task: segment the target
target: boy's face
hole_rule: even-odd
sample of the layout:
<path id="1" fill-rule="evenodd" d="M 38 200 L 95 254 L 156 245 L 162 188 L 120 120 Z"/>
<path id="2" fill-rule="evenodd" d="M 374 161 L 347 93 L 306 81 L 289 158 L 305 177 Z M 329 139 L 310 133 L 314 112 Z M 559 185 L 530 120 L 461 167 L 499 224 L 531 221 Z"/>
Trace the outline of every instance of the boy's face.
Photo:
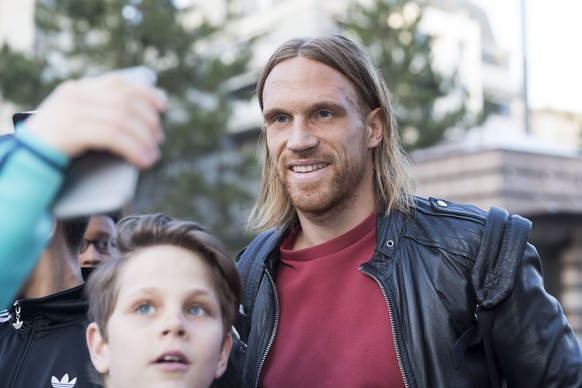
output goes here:
<path id="1" fill-rule="evenodd" d="M 104 340 L 96 324 L 92 323 L 88 328 L 87 337 L 93 363 L 99 372 L 105 375 L 106 387 L 134 386 L 139 387 L 207 387 L 224 372 L 232 343 L 232 337 L 224 338 L 219 299 L 212 279 L 210 266 L 196 254 L 180 247 L 163 245 L 143 249 L 133 256 L 118 276 L 119 292 L 117 302 L 107 324 L 108 340 Z"/>

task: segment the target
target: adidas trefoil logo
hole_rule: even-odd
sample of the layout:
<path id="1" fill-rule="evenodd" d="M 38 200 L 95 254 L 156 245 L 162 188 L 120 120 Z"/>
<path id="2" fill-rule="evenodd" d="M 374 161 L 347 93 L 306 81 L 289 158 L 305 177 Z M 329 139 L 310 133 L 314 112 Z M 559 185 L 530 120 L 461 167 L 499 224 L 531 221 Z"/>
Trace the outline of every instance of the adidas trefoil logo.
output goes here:
<path id="1" fill-rule="evenodd" d="M 8 322 L 10 320 L 11 316 L 8 310 L 0 310 L 0 323 Z"/>
<path id="2" fill-rule="evenodd" d="M 60 381 L 57 377 L 53 376 L 52 375 L 51 381 L 52 387 L 55 388 L 72 388 L 75 386 L 76 382 L 76 377 L 69 381 L 69 377 L 68 374 L 65 374 Z"/>

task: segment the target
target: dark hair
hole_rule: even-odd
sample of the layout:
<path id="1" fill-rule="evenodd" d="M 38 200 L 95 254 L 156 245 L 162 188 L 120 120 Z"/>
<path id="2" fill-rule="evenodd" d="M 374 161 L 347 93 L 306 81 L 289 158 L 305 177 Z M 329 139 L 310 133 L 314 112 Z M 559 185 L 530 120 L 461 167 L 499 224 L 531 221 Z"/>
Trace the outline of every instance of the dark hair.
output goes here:
<path id="1" fill-rule="evenodd" d="M 88 226 L 89 222 L 89 217 L 81 217 L 62 221 L 64 237 L 68 248 L 75 256 L 79 254 L 80 248 L 83 238 L 85 232 Z"/>
<path id="2" fill-rule="evenodd" d="M 104 338 L 107 339 L 106 325 L 114 309 L 119 291 L 119 275 L 135 253 L 144 248 L 161 245 L 170 245 L 180 247 L 195 252 L 201 256 L 211 268 L 214 282 L 219 299 L 225 336 L 231 330 L 242 296 L 241 281 L 236 267 L 233 261 L 229 256 L 223 244 L 216 238 L 202 229 L 196 222 L 179 220 L 175 220 L 162 214 L 151 214 L 153 215 L 129 216 L 120 220 L 110 242 L 110 248 L 113 257 L 99 266 L 91 275 L 87 284 L 87 291 L 89 302 L 89 318 L 98 324 Z"/>

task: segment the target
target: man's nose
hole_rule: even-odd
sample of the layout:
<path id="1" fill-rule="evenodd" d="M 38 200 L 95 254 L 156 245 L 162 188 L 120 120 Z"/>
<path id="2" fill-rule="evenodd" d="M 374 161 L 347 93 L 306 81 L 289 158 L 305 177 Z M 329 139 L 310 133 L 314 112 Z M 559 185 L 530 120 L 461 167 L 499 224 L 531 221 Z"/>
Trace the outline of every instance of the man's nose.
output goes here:
<path id="1" fill-rule="evenodd" d="M 287 142 L 287 147 L 288 149 L 296 152 L 300 152 L 316 147 L 318 143 L 318 138 L 316 137 L 309 124 L 304 118 L 296 118 L 293 122 Z"/>

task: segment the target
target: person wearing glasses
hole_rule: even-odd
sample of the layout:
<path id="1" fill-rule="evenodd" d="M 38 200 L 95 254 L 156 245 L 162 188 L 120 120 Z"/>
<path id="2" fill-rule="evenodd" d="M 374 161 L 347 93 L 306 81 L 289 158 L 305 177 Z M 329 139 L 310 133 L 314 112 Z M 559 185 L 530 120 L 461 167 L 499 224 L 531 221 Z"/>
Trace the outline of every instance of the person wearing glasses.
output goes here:
<path id="1" fill-rule="evenodd" d="M 0 310 L 9 305 L 37 264 L 42 251 L 46 246 L 53 222 L 49 209 L 63 182 L 65 173 L 71 159 L 88 150 L 95 149 L 110 151 L 140 168 L 150 168 L 160 157 L 159 145 L 164 138 L 159 115 L 165 109 L 166 99 L 156 90 L 131 81 L 117 73 L 100 76 L 68 81 L 58 86 L 37 109 L 38 113 L 26 120 L 16 134 L 0 136 L 0 245 Z"/>
<path id="2" fill-rule="evenodd" d="M 111 255 L 108 248 L 109 241 L 114 231 L 116 222 L 112 216 L 107 214 L 96 214 L 91 217 L 80 248 L 79 260 L 81 267 L 93 267 L 111 258 Z"/>
<path id="3" fill-rule="evenodd" d="M 64 176 L 71 159 L 90 149 L 106 150 L 122 157 L 138 167 L 147 169 L 160 157 L 159 144 L 163 138 L 158 114 L 165 109 L 165 100 L 155 89 L 131 82 L 119 75 L 106 75 L 66 82 L 58 87 L 40 106 L 37 113 L 25 121 L 16 134 L 1 136 L 0 144 L 0 387 L 93 387 L 88 369 L 92 368 L 85 338 L 88 305 L 83 293 L 85 285 L 85 270 L 80 267 L 78 257 L 89 218 L 60 220 L 53 217 L 50 212 L 51 205 L 63 182 Z"/>

